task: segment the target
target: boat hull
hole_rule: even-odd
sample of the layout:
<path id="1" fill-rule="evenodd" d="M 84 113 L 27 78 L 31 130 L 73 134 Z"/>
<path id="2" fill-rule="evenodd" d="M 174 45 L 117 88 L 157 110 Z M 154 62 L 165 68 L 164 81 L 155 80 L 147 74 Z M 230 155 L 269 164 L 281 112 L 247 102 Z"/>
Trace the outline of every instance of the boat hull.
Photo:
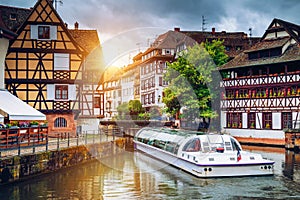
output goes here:
<path id="1" fill-rule="evenodd" d="M 155 158 L 181 169 L 197 177 L 201 178 L 224 177 L 230 177 L 253 176 L 262 176 L 273 175 L 274 173 L 273 164 L 275 163 L 272 161 L 268 161 L 253 163 L 247 163 L 237 162 L 233 164 L 223 164 L 217 163 L 219 164 L 197 163 L 191 162 L 187 160 L 177 157 L 176 155 L 139 142 L 135 142 L 135 148 L 139 151 L 143 152 L 148 155 Z"/>

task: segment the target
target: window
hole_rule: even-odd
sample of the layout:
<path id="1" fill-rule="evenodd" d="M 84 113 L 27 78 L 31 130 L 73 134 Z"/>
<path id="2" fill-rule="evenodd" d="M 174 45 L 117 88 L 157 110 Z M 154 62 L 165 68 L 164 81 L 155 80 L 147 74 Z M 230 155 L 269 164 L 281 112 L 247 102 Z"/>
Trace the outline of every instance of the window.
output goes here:
<path id="1" fill-rule="evenodd" d="M 236 46 L 236 51 L 239 51 L 243 48 L 241 46 Z"/>
<path id="2" fill-rule="evenodd" d="M 159 77 L 159 86 L 162 86 L 163 84 L 163 78 L 161 77 Z"/>
<path id="3" fill-rule="evenodd" d="M 50 26 L 39 26 L 38 29 L 38 39 L 50 39 Z"/>
<path id="4" fill-rule="evenodd" d="M 155 101 L 155 93 L 152 93 L 152 102 L 154 105 Z"/>
<path id="5" fill-rule="evenodd" d="M 100 97 L 94 97 L 94 108 L 100 108 Z"/>
<path id="6" fill-rule="evenodd" d="M 256 113 L 248 113 L 248 126 L 250 129 L 254 129 L 256 126 L 256 116 L 255 118 Z"/>
<path id="7" fill-rule="evenodd" d="M 68 85 L 56 85 L 55 88 L 55 99 L 68 99 Z"/>
<path id="8" fill-rule="evenodd" d="M 282 115 L 282 126 L 283 130 L 285 128 L 292 128 L 292 113 L 290 112 L 283 112 Z"/>
<path id="9" fill-rule="evenodd" d="M 199 139 L 197 138 L 193 138 L 195 139 L 192 139 L 188 142 L 187 142 L 183 148 L 182 152 L 183 151 L 192 152 L 197 152 L 201 150 L 201 144 Z"/>
<path id="10" fill-rule="evenodd" d="M 230 128 L 242 128 L 242 113 L 227 113 L 227 127 Z"/>
<path id="11" fill-rule="evenodd" d="M 62 117 L 59 117 L 55 119 L 54 123 L 54 127 L 67 127 L 67 120 L 66 119 Z"/>
<path id="12" fill-rule="evenodd" d="M 11 13 L 10 16 L 10 20 L 15 21 L 17 18 L 17 14 L 15 13 Z"/>
<path id="13" fill-rule="evenodd" d="M 272 113 L 263 113 L 263 128 L 266 129 L 272 129 Z"/>

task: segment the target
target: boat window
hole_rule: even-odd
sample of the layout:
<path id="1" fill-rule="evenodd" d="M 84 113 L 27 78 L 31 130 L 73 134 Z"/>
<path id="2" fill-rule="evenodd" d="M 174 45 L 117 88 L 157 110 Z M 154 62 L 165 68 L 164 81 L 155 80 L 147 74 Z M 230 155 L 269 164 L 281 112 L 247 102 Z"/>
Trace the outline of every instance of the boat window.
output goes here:
<path id="1" fill-rule="evenodd" d="M 232 142 L 225 142 L 225 147 L 227 151 L 230 150 L 232 150 L 231 143 Z"/>
<path id="2" fill-rule="evenodd" d="M 207 142 L 203 142 L 203 151 L 205 152 L 209 152 L 210 150 L 209 143 Z"/>
<path id="3" fill-rule="evenodd" d="M 193 152 L 197 152 L 201 150 L 200 140 L 199 138 L 196 138 L 189 140 L 185 145 L 183 148 L 183 151 Z"/>
<path id="4" fill-rule="evenodd" d="M 241 149 L 237 142 L 233 139 L 231 137 L 231 142 L 233 147 L 233 151 L 240 151 Z"/>

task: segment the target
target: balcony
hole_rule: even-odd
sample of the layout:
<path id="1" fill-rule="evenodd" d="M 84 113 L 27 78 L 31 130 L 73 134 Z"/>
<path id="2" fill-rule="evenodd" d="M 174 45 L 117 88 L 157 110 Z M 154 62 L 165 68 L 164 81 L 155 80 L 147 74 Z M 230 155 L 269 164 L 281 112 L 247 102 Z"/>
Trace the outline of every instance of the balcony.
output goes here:
<path id="1" fill-rule="evenodd" d="M 293 109 L 297 110 L 300 106 L 300 96 L 296 96 L 276 97 L 272 97 L 252 98 L 239 98 L 231 99 L 229 98 L 221 100 L 221 108 L 224 109 L 228 108 L 229 109 L 244 109 L 248 108 L 263 109 Z"/>
<path id="2" fill-rule="evenodd" d="M 265 85 L 278 84 L 295 83 L 300 82 L 300 71 L 296 71 L 298 72 L 291 72 L 284 74 L 275 74 L 246 77 L 241 77 L 233 79 L 225 78 L 221 83 L 221 87 L 233 87 L 250 86 Z"/>
<path id="3" fill-rule="evenodd" d="M 19 147 L 44 145 L 47 143 L 48 135 L 48 127 L 46 126 L 39 126 L 37 125 L 36 127 L 12 128 L 0 129 L 0 149 L 14 149 Z"/>

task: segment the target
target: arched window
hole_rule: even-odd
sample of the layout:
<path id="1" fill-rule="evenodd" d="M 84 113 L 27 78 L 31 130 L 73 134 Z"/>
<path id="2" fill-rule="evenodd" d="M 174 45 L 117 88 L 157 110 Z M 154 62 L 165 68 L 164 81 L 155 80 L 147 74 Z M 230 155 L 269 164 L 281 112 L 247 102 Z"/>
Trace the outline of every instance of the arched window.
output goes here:
<path id="1" fill-rule="evenodd" d="M 54 127 L 67 127 L 67 120 L 66 119 L 62 117 L 59 117 L 55 119 L 54 123 Z"/>

